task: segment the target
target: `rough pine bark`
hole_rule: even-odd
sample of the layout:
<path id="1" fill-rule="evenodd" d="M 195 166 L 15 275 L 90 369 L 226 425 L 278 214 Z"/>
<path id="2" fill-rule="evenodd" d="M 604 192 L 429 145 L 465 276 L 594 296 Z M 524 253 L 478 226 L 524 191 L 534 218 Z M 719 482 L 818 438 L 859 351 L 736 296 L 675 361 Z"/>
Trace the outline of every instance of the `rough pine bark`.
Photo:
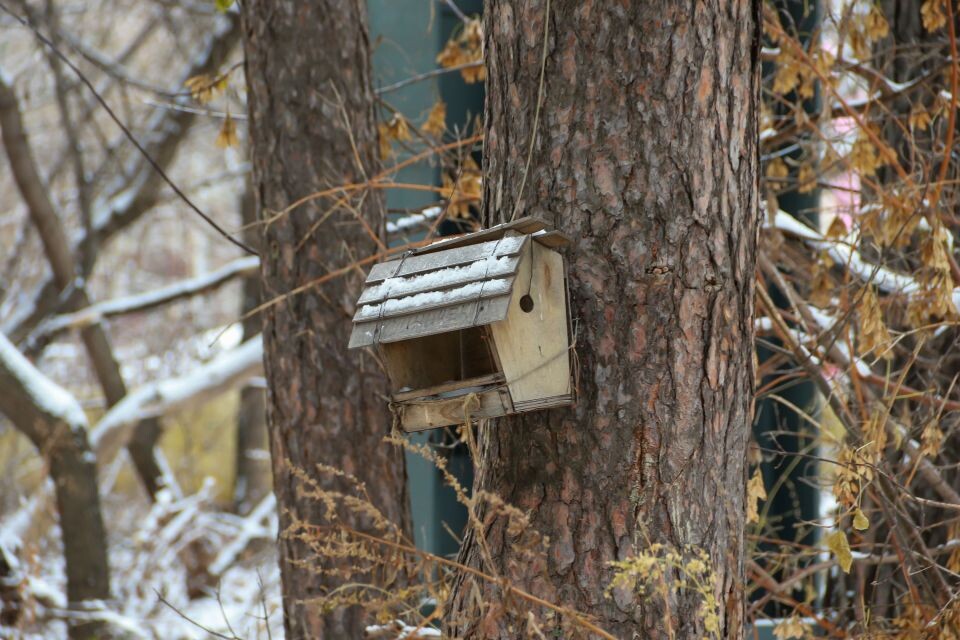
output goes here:
<path id="1" fill-rule="evenodd" d="M 287 534 L 295 523 L 325 524 L 327 515 L 318 501 L 304 497 L 298 474 L 305 474 L 331 489 L 348 489 L 317 470 L 320 462 L 358 476 L 374 504 L 396 523 L 406 523 L 403 454 L 381 440 L 389 431 L 384 375 L 366 354 L 347 351 L 352 312 L 365 274 L 359 268 L 347 276 L 287 297 L 264 312 L 265 371 L 268 382 L 268 421 L 274 485 L 280 514 L 280 560 L 287 639 L 363 637 L 363 614 L 355 607 L 324 612 L 317 601 L 343 581 L 328 572 L 335 567 L 325 558 L 314 556 L 302 539 Z M 322 188 L 358 181 L 377 172 L 377 151 L 365 2 L 361 0 L 315 0 L 308 2 L 249 1 L 242 3 L 254 189 L 261 219 Z M 377 247 L 350 209 L 340 208 L 314 232 L 312 227 L 335 201 L 329 199 L 307 204 L 262 226 L 262 294 L 267 301 L 377 251 Z M 384 212 L 379 195 L 369 192 L 354 211 L 382 234 Z M 343 523 L 363 526 L 345 514 Z"/>
<path id="2" fill-rule="evenodd" d="M 490 0 L 484 9 L 487 75 L 484 216 L 489 225 L 524 214 L 543 216 L 575 239 L 567 258 L 579 367 L 577 407 L 514 417 L 480 429 L 481 457 L 475 489 L 493 492 L 529 513 L 533 526 L 548 538 L 545 564 L 526 555 L 504 517 L 495 517 L 484 529 L 494 566 L 484 566 L 476 536 L 467 537 L 460 560 L 503 576 L 526 591 L 593 616 L 600 626 L 619 638 L 708 638 L 697 592 L 671 589 L 668 599 L 622 588 L 604 596 L 614 574 L 607 562 L 628 558 L 659 542 L 676 550 L 704 550 L 710 559 L 722 638 L 742 637 L 744 498 L 753 383 L 752 326 L 758 208 L 759 2 L 718 2 L 552 0 L 539 125 L 535 128 L 546 11 L 545 1 Z M 517 638 L 525 619 L 496 606 L 478 614 L 469 578 L 460 576 L 448 615 L 450 633 L 467 638 Z M 577 636 L 564 619 L 537 612 L 564 637 Z M 480 584 L 484 600 L 504 602 L 498 584 Z"/>

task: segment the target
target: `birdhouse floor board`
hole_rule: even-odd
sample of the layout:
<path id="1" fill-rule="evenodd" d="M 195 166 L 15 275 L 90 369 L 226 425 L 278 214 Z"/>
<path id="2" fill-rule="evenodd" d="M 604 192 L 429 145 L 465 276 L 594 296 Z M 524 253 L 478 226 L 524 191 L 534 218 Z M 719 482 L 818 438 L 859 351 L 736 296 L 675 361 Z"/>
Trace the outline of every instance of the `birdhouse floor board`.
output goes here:
<path id="1" fill-rule="evenodd" d="M 466 394 L 473 390 L 483 390 L 487 387 L 501 384 L 505 381 L 503 375 L 499 373 L 494 373 L 468 379 L 452 381 L 422 389 L 400 392 L 393 394 L 393 399 L 396 403 L 416 399 L 427 399 L 431 397 L 456 391 L 462 391 Z"/>
<path id="2" fill-rule="evenodd" d="M 413 432 L 440 427 L 461 424 L 468 420 L 503 416 L 512 412 L 509 395 L 504 389 L 496 388 L 476 394 L 477 402 L 471 402 L 466 395 L 449 399 L 440 399 L 432 401 L 424 401 L 416 400 L 398 404 L 400 411 L 402 428 L 408 432 Z"/>

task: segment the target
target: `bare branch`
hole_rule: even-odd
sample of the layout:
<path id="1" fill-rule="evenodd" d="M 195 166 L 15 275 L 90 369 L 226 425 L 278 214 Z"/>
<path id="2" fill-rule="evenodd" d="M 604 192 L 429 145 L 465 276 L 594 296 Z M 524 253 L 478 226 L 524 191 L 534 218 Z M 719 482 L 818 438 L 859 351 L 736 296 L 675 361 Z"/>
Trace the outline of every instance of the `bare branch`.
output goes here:
<path id="1" fill-rule="evenodd" d="M 100 302 L 74 312 L 53 317 L 42 323 L 26 342 L 31 345 L 41 341 L 46 341 L 65 330 L 85 328 L 101 322 L 106 318 L 150 310 L 173 302 L 206 293 L 236 278 L 256 273 L 259 266 L 259 259 L 255 256 L 248 256 L 231 262 L 224 266 L 209 273 L 166 286 L 150 292 Z"/>
<path id="2" fill-rule="evenodd" d="M 164 183 L 145 161 L 139 158 L 136 164 L 125 171 L 111 194 L 94 205 L 93 221 L 94 233 L 81 235 L 72 247 L 75 255 L 88 255 L 90 246 L 101 246 L 153 208 L 160 200 Z M 150 155 L 162 168 L 170 167 L 188 131 L 197 118 L 196 114 L 158 109 L 146 126 L 154 143 L 146 146 Z M 49 277 L 37 289 L 30 303 L 23 306 L 23 310 L 5 324 L 3 329 L 14 343 L 19 343 L 46 317 L 57 310 L 62 303 L 59 286 Z M 239 20 L 224 20 L 216 26 L 204 51 L 180 77 L 179 84 L 193 76 L 213 73 L 222 66 L 240 38 Z"/>
<path id="3" fill-rule="evenodd" d="M 196 205 L 176 184 L 166 173 L 164 169 L 158 161 L 154 159 L 107 103 L 86 76 L 47 38 L 31 23 L 11 12 L 0 2 L 0 8 L 16 19 L 22 24 L 32 30 L 38 40 L 51 49 L 56 56 L 79 77 L 81 81 L 91 92 L 114 123 L 120 128 L 124 135 L 165 183 L 169 186 L 192 211 L 200 217 L 220 235 L 227 240 L 251 255 L 258 255 L 254 251 L 228 233 L 216 222 Z"/>
<path id="4" fill-rule="evenodd" d="M 73 603 L 110 598 L 110 590 L 104 527 L 101 515 L 95 460 L 88 443 L 85 414 L 74 397 L 40 373 L 14 346 L 4 335 L 0 334 L 0 409 L 14 425 L 32 441 L 48 463 L 56 494 L 67 573 L 67 601 Z"/>
<path id="5" fill-rule="evenodd" d="M 192 405 L 243 382 L 262 371 L 262 340 L 258 336 L 179 377 L 150 383 L 134 391 L 108 411 L 93 429 L 91 439 L 99 461 L 106 462 L 112 459 L 127 441 L 133 425 L 141 419 L 160 416 L 172 411 Z"/>

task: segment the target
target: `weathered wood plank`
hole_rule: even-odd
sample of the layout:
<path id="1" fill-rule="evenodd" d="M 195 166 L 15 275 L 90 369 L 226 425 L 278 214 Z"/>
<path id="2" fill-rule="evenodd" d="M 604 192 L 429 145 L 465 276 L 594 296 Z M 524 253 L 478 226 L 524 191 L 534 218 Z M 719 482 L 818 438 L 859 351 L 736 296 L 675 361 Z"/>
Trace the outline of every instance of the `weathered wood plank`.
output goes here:
<path id="1" fill-rule="evenodd" d="M 497 298 L 485 299 L 451 307 L 444 307 L 415 314 L 384 320 L 380 334 L 380 342 L 390 342 L 488 324 L 505 318 L 510 295 L 503 295 Z"/>
<path id="2" fill-rule="evenodd" d="M 534 243 L 532 256 L 525 254 L 517 273 L 516 282 L 524 284 L 514 287 L 507 316 L 503 321 L 493 323 L 490 328 L 514 406 L 528 401 L 570 394 L 570 356 L 568 343 L 565 276 L 562 257 L 559 253 Z M 529 294 L 532 307 L 525 311 L 520 300 Z"/>
<path id="3" fill-rule="evenodd" d="M 523 412 L 572 405 L 574 400 L 572 393 L 547 398 L 518 402 L 513 405 L 516 412 Z"/>
<path id="4" fill-rule="evenodd" d="M 374 265 L 367 277 L 365 285 L 369 286 L 381 282 L 387 278 L 408 276 L 454 266 L 468 264 L 492 255 L 499 256 L 515 255 L 521 252 L 529 236 L 523 235 L 508 235 L 503 238 L 456 248 L 452 248 L 448 251 L 434 252 L 425 255 L 415 254 L 399 259 Z"/>
<path id="5" fill-rule="evenodd" d="M 359 307 L 353 318 L 354 323 L 368 322 L 378 319 L 386 319 L 419 314 L 428 310 L 461 305 L 467 302 L 509 295 L 513 289 L 514 281 L 513 275 L 505 277 L 478 281 L 447 290 L 425 292 L 418 297 L 414 296 L 398 299 L 391 299 L 383 302 Z"/>
<path id="6" fill-rule="evenodd" d="M 504 236 L 508 232 L 516 232 L 522 234 L 529 234 L 552 227 L 544 218 L 529 216 L 510 222 L 497 225 L 488 229 L 452 238 L 417 249 L 413 253 L 417 255 L 423 255 L 487 241 Z"/>
<path id="7" fill-rule="evenodd" d="M 473 402 L 467 393 L 459 397 L 429 401 L 414 400 L 398 404 L 400 411 L 402 428 L 408 432 L 412 432 L 463 423 L 467 419 L 493 418 L 509 414 L 512 409 L 508 395 L 504 389 L 498 388 L 476 394 Z"/>
<path id="8" fill-rule="evenodd" d="M 384 364 L 391 382 L 391 391 L 396 392 L 403 388 L 414 389 L 422 388 L 443 381 L 460 378 L 462 369 L 459 359 L 459 332 L 449 332 L 425 337 L 414 340 L 407 340 L 380 345 L 382 352 Z"/>
<path id="9" fill-rule="evenodd" d="M 505 318 L 511 295 L 501 295 L 500 297 L 469 301 L 462 304 L 438 308 L 404 316 L 358 323 L 354 325 L 349 344 L 349 349 L 373 345 L 375 342 L 388 343 L 489 324 Z"/>
<path id="10" fill-rule="evenodd" d="M 402 278 L 390 278 L 366 288 L 358 300 L 358 305 L 370 304 L 392 298 L 412 295 L 429 291 L 437 291 L 450 289 L 479 280 L 504 277 L 515 273 L 520 258 L 519 254 L 512 256 L 501 256 L 495 259 L 488 257 L 460 266 L 450 267 Z"/>
<path id="11" fill-rule="evenodd" d="M 394 393 L 391 399 L 395 402 L 403 402 L 415 399 L 423 399 L 432 396 L 453 391 L 472 388 L 482 388 L 497 385 L 504 381 L 502 373 L 494 373 L 463 380 L 454 380 L 426 388 Z"/>
<path id="12" fill-rule="evenodd" d="M 543 233 L 532 235 L 533 240 L 542 245 L 553 249 L 565 247 L 571 245 L 572 239 L 566 234 L 559 231 L 551 231 Z"/>

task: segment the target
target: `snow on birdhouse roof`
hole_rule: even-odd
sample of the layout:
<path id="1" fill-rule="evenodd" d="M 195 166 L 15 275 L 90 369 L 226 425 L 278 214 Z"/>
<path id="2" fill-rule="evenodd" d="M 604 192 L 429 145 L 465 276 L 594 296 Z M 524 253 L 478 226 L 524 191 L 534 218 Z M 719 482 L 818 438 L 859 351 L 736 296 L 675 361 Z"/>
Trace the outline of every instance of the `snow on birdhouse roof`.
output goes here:
<path id="1" fill-rule="evenodd" d="M 522 219 L 466 235 L 446 239 L 408 253 L 397 259 L 375 265 L 367 277 L 364 290 L 358 301 L 349 347 L 354 348 L 415 338 L 489 324 L 506 318 L 513 286 L 525 246 L 531 239 L 552 248 L 565 245 L 570 241 L 560 232 L 546 230 L 548 224 L 537 218 Z"/>

